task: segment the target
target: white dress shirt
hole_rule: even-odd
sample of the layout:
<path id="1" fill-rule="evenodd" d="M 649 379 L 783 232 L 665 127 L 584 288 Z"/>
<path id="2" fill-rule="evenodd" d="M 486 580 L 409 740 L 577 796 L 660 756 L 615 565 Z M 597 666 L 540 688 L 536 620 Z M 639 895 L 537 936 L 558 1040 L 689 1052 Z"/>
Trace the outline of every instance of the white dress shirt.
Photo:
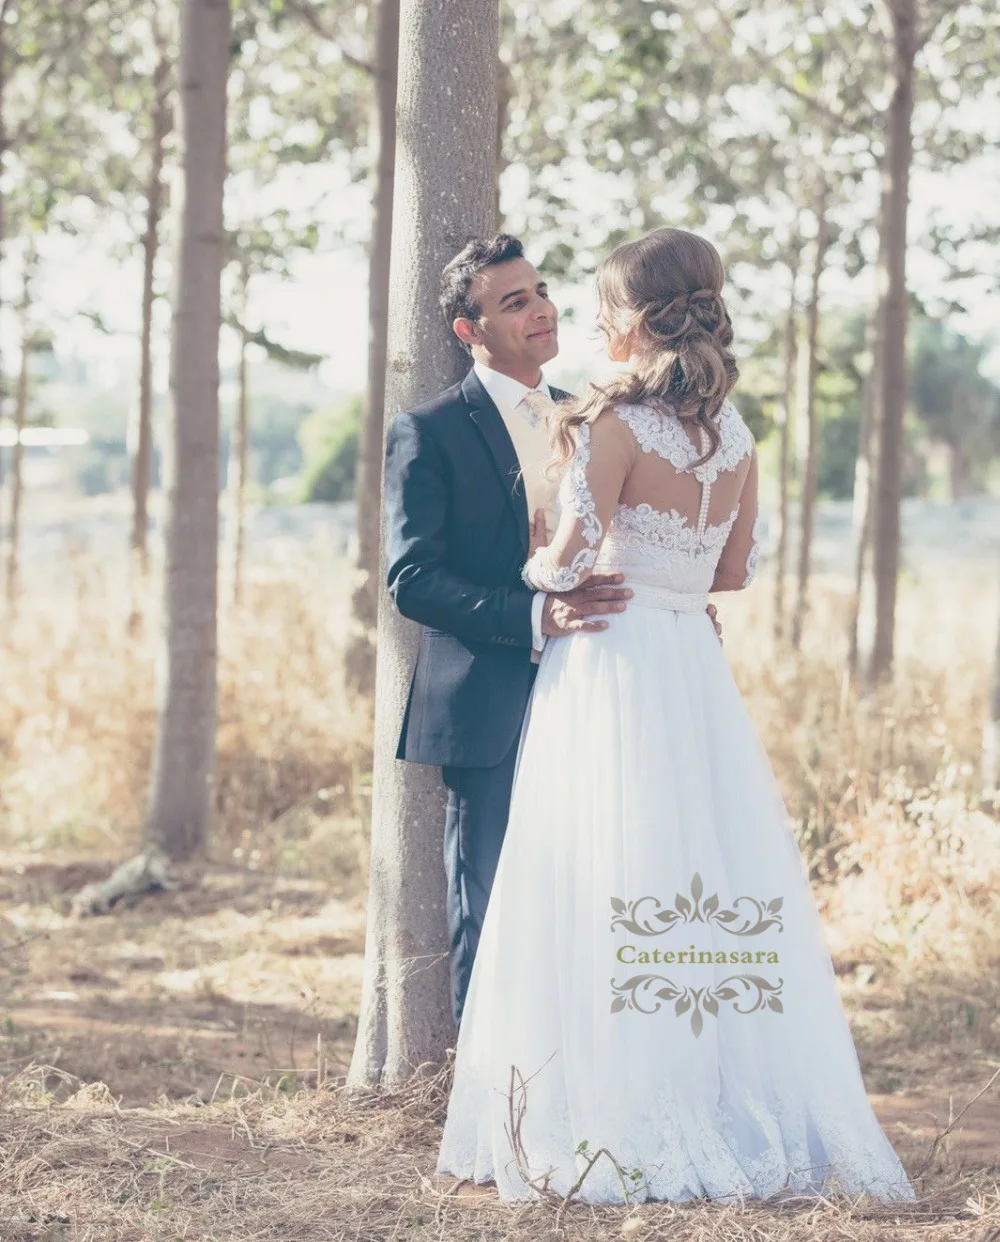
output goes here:
<path id="1" fill-rule="evenodd" d="M 531 389 L 516 379 L 487 367 L 477 360 L 472 366 L 487 393 L 496 405 L 506 424 L 519 417 L 524 419 L 531 428 L 536 425 L 536 414 L 521 400 Z M 547 638 L 541 631 L 541 621 L 546 593 L 539 591 L 533 596 L 531 612 L 533 652 L 541 653 Z M 536 389 L 551 399 L 549 386 L 543 375 Z M 529 508 L 529 525 L 532 518 Z"/>

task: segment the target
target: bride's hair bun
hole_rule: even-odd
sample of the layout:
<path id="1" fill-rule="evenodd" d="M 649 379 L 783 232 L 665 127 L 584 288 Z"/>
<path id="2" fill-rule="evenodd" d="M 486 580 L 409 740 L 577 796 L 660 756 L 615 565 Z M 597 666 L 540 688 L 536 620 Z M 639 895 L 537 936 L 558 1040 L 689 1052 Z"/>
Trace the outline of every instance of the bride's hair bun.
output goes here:
<path id="1" fill-rule="evenodd" d="M 700 332 L 713 336 L 728 329 L 731 333 L 731 321 L 719 292 L 713 289 L 703 288 L 679 294 L 667 300 L 661 300 L 648 303 L 637 311 L 639 319 L 648 332 L 670 345 L 680 345 L 689 334 Z"/>
<path id="2" fill-rule="evenodd" d="M 716 419 L 739 374 L 734 353 L 732 323 L 721 293 L 726 278 L 722 260 L 714 246 L 704 238 L 684 230 L 664 227 L 615 248 L 598 269 L 598 286 L 602 307 L 629 345 L 633 363 L 628 371 L 601 385 L 594 385 L 582 400 L 567 403 L 558 413 L 552 436 L 556 451 L 551 465 L 554 470 L 569 460 L 575 446 L 572 429 L 618 403 L 650 405 L 703 425 L 712 443 L 706 461 L 722 441 Z"/>

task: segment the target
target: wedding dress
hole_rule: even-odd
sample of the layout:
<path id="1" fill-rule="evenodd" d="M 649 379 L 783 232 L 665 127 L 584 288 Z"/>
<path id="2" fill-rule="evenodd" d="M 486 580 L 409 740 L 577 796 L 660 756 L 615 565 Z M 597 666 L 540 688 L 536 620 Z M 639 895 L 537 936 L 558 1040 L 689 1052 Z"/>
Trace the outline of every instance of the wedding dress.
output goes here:
<path id="1" fill-rule="evenodd" d="M 758 559 L 757 462 L 753 438 L 735 407 L 727 400 L 716 420 L 721 442 L 702 466 L 695 463 L 711 445 L 704 430 L 697 446 L 677 415 L 634 405 L 618 406 L 579 428 L 576 452 L 560 484 L 561 517 L 551 544 L 532 555 L 522 575 L 535 588 L 566 591 L 592 571 L 622 572 L 635 595 L 604 629 L 547 641 L 520 739 L 510 814 L 465 1003 L 437 1172 L 496 1184 L 501 1202 L 533 1198 L 532 1182 L 565 1196 L 597 1155 L 576 1197 L 597 1203 L 706 1197 L 721 1202 L 786 1192 L 867 1192 L 884 1200 L 914 1199 L 913 1187 L 869 1105 L 809 882 L 773 773 L 706 610 L 709 591 L 749 586 Z"/>

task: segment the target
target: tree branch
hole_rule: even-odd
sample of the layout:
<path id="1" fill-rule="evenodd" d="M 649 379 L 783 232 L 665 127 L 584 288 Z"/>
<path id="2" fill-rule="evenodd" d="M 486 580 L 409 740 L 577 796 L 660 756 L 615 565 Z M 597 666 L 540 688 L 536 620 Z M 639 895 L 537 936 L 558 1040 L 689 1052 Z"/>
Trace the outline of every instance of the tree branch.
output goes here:
<path id="1" fill-rule="evenodd" d="M 770 83 L 797 99 L 818 115 L 822 117 L 839 132 L 852 132 L 851 127 L 846 117 L 829 109 L 812 96 L 774 74 L 774 65 L 761 50 L 753 45 L 743 36 L 738 34 L 730 18 L 716 8 L 716 14 L 725 27 L 731 39 L 743 44 L 750 56 L 765 74 Z"/>
<path id="2" fill-rule="evenodd" d="M 285 0 L 284 7 L 286 11 L 302 19 L 311 30 L 326 41 L 336 45 L 341 56 L 345 63 L 372 77 L 376 77 L 376 70 L 373 64 L 354 56 L 343 48 L 321 22 L 312 8 L 307 4 L 300 3 L 295 0 Z"/>

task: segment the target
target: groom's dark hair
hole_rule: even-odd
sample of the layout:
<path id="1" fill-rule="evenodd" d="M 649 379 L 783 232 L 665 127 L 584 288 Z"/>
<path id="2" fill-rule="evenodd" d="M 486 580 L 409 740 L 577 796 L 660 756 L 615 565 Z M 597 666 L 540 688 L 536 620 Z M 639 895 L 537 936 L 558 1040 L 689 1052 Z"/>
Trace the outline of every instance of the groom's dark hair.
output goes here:
<path id="1" fill-rule="evenodd" d="M 520 240 L 506 233 L 500 233 L 489 239 L 472 238 L 444 268 L 441 279 L 440 305 L 449 326 L 458 318 L 477 319 L 482 311 L 479 305 L 469 297 L 469 291 L 473 280 L 477 273 L 491 266 L 524 257 L 523 245 Z"/>

